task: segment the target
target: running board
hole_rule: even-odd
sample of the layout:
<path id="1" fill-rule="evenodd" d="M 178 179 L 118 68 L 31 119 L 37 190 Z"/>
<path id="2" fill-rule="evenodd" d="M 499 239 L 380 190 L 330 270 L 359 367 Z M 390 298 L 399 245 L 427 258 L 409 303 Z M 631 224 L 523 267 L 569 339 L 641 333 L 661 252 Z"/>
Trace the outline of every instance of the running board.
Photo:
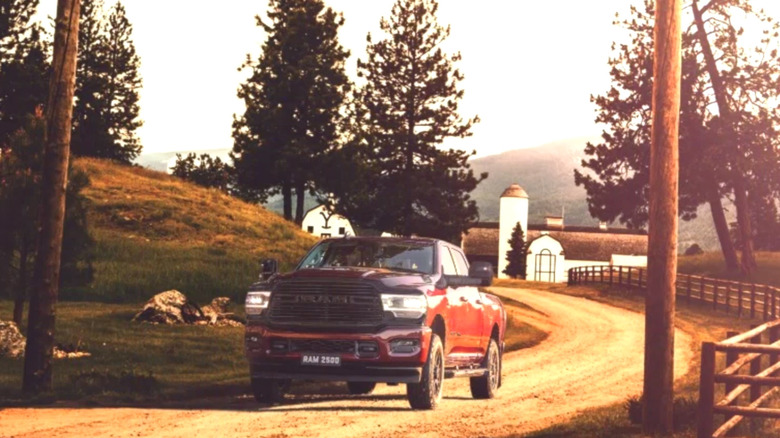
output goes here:
<path id="1" fill-rule="evenodd" d="M 464 377 L 484 377 L 487 373 L 487 368 L 472 368 L 470 369 L 457 369 L 445 370 L 444 375 L 445 378 Z"/>

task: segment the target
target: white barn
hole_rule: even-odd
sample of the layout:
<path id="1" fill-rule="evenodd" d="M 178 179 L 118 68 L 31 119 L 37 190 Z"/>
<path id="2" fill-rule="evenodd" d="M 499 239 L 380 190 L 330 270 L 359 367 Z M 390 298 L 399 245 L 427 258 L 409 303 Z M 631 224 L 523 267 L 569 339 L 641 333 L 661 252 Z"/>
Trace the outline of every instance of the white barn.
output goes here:
<path id="1" fill-rule="evenodd" d="M 528 224 L 529 196 L 519 185 L 513 184 L 504 191 L 500 199 L 500 222 L 482 222 L 473 227 L 463 236 L 462 245 L 469 261 L 487 261 L 494 265 L 498 278 L 509 278 L 503 272 L 507 264 L 506 259 L 511 233 L 516 224 L 520 223 L 528 246 L 526 279 L 534 281 L 565 282 L 568 278 L 568 269 L 579 266 L 613 265 L 647 266 L 647 236 L 645 230 L 609 229 L 603 224 L 598 227 L 565 226 L 563 217 L 547 216 L 545 224 Z"/>
<path id="2" fill-rule="evenodd" d="M 349 220 L 344 216 L 334 213 L 327 209 L 325 205 L 318 205 L 305 213 L 302 223 L 302 230 L 321 238 L 349 236 L 355 236 L 355 232 Z"/>

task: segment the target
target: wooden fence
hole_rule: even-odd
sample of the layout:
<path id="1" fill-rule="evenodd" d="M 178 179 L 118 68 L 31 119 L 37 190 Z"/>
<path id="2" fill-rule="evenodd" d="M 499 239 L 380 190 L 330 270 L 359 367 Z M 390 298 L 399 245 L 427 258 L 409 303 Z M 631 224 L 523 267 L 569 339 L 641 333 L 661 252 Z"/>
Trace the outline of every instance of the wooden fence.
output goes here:
<path id="1" fill-rule="evenodd" d="M 775 395 L 780 394 L 780 339 L 780 319 L 764 324 L 742 334 L 729 333 L 730 338 L 719 343 L 706 342 L 702 343 L 701 360 L 700 389 L 697 438 L 715 438 L 724 436 L 735 427 L 746 417 L 780 418 L 780 410 L 764 407 Z M 714 399 L 716 384 L 725 384 L 725 396 L 716 403 Z M 725 353 L 725 368 L 716 373 L 716 353 Z M 713 432 L 714 414 L 725 414 L 725 422 Z M 748 374 L 739 372 L 749 364 Z M 763 393 L 763 387 L 771 388 Z"/>
<path id="2" fill-rule="evenodd" d="M 714 310 L 721 310 L 740 317 L 745 316 L 752 318 L 759 318 L 765 321 L 773 320 L 780 317 L 780 289 L 772 286 L 752 283 L 746 283 L 677 273 L 676 292 L 678 298 L 690 302 L 697 302 L 711 305 Z M 568 281 L 569 285 L 592 283 L 601 283 L 613 285 L 620 285 L 642 289 L 647 287 L 647 268 L 616 266 L 584 266 L 570 269 L 568 273 Z"/>

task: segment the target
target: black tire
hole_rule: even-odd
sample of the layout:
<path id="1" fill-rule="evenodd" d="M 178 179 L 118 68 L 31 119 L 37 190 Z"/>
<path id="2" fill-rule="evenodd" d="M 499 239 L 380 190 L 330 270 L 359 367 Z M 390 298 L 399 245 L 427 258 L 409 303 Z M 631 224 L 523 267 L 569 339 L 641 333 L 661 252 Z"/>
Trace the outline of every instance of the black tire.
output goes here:
<path id="1" fill-rule="evenodd" d="M 289 388 L 290 382 L 287 380 L 276 379 L 256 378 L 252 377 L 251 380 L 251 384 L 254 397 L 257 402 L 267 404 L 273 404 L 280 403 L 284 398 L 284 394 Z"/>
<path id="2" fill-rule="evenodd" d="M 430 347 L 427 359 L 422 371 L 421 381 L 418 383 L 411 383 L 407 384 L 407 397 L 412 408 L 415 409 L 428 410 L 435 409 L 442 397 L 442 386 L 444 378 L 444 356 L 442 343 L 438 335 L 433 334 L 431 340 Z"/>
<path id="3" fill-rule="evenodd" d="M 487 369 L 487 373 L 481 377 L 474 377 L 470 378 L 470 387 L 473 398 L 478 399 L 489 399 L 494 397 L 500 384 L 501 376 L 501 362 L 502 360 L 500 352 L 495 340 L 491 338 L 482 366 Z"/>
<path id="4" fill-rule="evenodd" d="M 374 390 L 376 386 L 376 382 L 347 382 L 347 387 L 350 394 L 357 395 L 364 395 L 371 394 Z"/>

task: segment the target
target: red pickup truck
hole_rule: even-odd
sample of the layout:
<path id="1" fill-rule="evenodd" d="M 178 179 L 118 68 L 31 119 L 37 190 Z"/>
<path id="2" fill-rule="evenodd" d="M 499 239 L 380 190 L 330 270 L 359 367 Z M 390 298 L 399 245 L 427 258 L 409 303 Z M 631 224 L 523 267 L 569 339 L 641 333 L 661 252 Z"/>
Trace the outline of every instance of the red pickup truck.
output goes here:
<path id="1" fill-rule="evenodd" d="M 506 314 L 500 299 L 477 289 L 491 284 L 493 273 L 490 264 L 475 262 L 470 268 L 461 248 L 443 241 L 425 238 L 349 238 L 323 240 L 315 245 L 291 273 L 276 273 L 276 261 L 266 260 L 261 280 L 250 287 L 245 303 L 247 318 L 245 344 L 254 396 L 261 403 L 279 402 L 292 379 L 345 381 L 352 394 L 369 394 L 379 381 L 391 384 L 405 383 L 410 404 L 414 409 L 434 409 L 441 399 L 443 379 L 451 377 L 469 377 L 474 398 L 492 398 L 501 384 L 501 369 L 506 321 Z"/>

